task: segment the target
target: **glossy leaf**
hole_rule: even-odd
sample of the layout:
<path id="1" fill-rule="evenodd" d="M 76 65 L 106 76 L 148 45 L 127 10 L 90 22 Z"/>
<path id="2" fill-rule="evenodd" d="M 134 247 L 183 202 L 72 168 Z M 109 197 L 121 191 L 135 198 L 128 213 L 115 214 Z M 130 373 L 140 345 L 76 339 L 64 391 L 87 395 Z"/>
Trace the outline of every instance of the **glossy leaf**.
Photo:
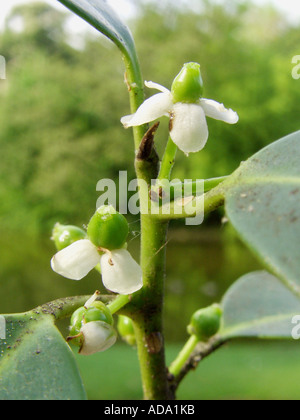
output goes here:
<path id="1" fill-rule="evenodd" d="M 296 293 L 300 295 L 300 148 L 300 132 L 296 132 L 268 146 L 244 163 L 240 167 L 223 185 L 225 196 L 227 216 L 243 240 L 260 258 L 266 267 L 271 271 Z"/>
<path id="2" fill-rule="evenodd" d="M 50 315 L 34 311 L 23 314 L 9 315 L 0 318 L 6 323 L 5 338 L 0 339 L 0 400 L 78 400 L 87 399 L 82 383 L 73 354 L 71 350 L 53 323 L 54 318 Z"/>
<path id="3" fill-rule="evenodd" d="M 300 300 L 275 277 L 267 272 L 262 271 L 249 274 L 242 277 L 230 288 L 224 297 L 222 302 L 223 314 L 223 324 L 220 333 L 223 340 L 241 337 L 252 337 L 274 339 L 292 339 L 292 331 L 295 326 L 292 322 L 294 316 L 300 315 Z"/>

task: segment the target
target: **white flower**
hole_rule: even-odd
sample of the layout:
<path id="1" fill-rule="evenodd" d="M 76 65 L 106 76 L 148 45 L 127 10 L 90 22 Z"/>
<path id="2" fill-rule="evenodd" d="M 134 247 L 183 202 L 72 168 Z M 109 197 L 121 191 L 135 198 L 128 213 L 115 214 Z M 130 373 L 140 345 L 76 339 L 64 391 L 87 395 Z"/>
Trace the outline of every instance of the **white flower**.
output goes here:
<path id="1" fill-rule="evenodd" d="M 90 355 L 95 353 L 104 351 L 111 347 L 111 346 L 115 344 L 117 337 L 116 333 L 112 326 L 102 321 L 94 321 L 84 324 L 79 333 L 83 336 L 83 341 L 79 353 L 82 355 Z"/>
<path id="2" fill-rule="evenodd" d="M 142 125 L 155 120 L 163 116 L 168 116 L 171 118 L 170 125 L 170 136 L 174 143 L 185 153 L 197 152 L 204 148 L 208 138 L 208 129 L 206 120 L 206 116 L 231 124 L 235 124 L 239 120 L 237 113 L 230 109 L 226 109 L 224 105 L 209 99 L 200 98 L 197 103 L 185 103 L 179 102 L 174 104 L 171 91 L 160 85 L 152 82 L 144 82 L 147 87 L 161 91 L 161 93 L 155 95 L 146 100 L 138 109 L 135 114 L 129 115 L 122 118 L 121 121 L 125 128 Z"/>
<path id="3" fill-rule="evenodd" d="M 142 279 L 142 272 L 140 267 L 132 257 L 128 251 L 124 249 L 119 249 L 105 252 L 103 255 L 100 255 L 97 247 L 88 239 L 82 239 L 75 242 L 57 253 L 51 260 L 51 267 L 57 273 L 67 278 L 74 280 L 80 280 L 84 277 L 95 267 L 100 263 L 101 267 L 103 284 L 109 290 L 116 293 L 127 295 L 135 292 L 141 288 L 143 284 Z"/>

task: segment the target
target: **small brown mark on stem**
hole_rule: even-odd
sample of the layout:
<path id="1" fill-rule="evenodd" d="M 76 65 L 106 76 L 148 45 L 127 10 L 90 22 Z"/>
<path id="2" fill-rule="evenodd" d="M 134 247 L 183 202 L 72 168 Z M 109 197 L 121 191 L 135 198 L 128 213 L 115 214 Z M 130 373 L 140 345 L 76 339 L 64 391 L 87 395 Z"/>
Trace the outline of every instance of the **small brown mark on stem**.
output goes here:
<path id="1" fill-rule="evenodd" d="M 152 354 L 156 354 L 160 352 L 162 348 L 163 344 L 163 340 L 162 335 L 160 332 L 153 332 L 146 336 L 146 345 L 148 353 Z"/>
<path id="2" fill-rule="evenodd" d="M 160 124 L 160 122 L 156 122 L 145 134 L 143 137 L 141 142 L 139 148 L 136 158 L 138 159 L 136 160 L 148 160 L 150 157 L 153 149 L 154 143 L 154 137 L 157 130 Z"/>
<path id="3" fill-rule="evenodd" d="M 151 201 L 157 202 L 159 201 L 159 197 L 157 193 L 155 191 L 151 190 L 149 192 L 149 196 Z"/>

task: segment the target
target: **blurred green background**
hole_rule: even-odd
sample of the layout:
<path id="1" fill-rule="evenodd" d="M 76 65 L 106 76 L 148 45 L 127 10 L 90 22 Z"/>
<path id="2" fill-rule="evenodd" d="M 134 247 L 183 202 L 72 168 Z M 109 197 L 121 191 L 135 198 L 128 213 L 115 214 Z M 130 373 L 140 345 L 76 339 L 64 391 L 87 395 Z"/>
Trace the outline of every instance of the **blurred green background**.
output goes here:
<path id="1" fill-rule="evenodd" d="M 0 80 L 0 285 L 0 313 L 21 312 L 48 301 L 65 296 L 91 293 L 102 287 L 99 275 L 92 272 L 83 282 L 73 282 L 54 274 L 48 264 L 55 250 L 50 239 L 54 223 L 85 225 L 94 211 L 98 195 L 95 184 L 103 178 L 118 179 L 119 171 L 128 171 L 128 182 L 135 177 L 133 166 L 134 152 L 130 129 L 125 131 L 118 120 L 129 112 L 128 97 L 124 80 L 124 68 L 118 50 L 103 37 L 88 33 L 81 39 L 80 48 L 75 48 L 66 27 L 70 14 L 61 12 L 43 3 L 30 4 L 13 9 L 0 36 L 0 54 L 7 59 L 7 81 Z M 214 99 L 237 111 L 241 119 L 235 127 L 209 119 L 210 140 L 203 151 L 188 158 L 179 151 L 173 178 L 196 179 L 230 174 L 244 160 L 263 147 L 281 137 L 299 129 L 300 82 L 292 78 L 292 57 L 300 53 L 300 26 L 291 25 L 279 12 L 269 6 L 260 7 L 247 1 L 224 1 L 222 5 L 199 0 L 199 12 L 183 8 L 140 1 L 130 25 L 135 38 L 145 80 L 152 80 L 168 87 L 185 62 L 194 61 L 201 63 L 206 97 Z M 186 227 L 180 221 L 171 225 L 167 252 L 166 337 L 170 347 L 170 359 L 186 336 L 185 329 L 193 310 L 220 300 L 227 288 L 240 276 L 261 267 L 227 224 L 222 223 L 223 212 L 216 212 L 199 228 Z M 300 360 L 296 343 L 257 345 L 240 343 L 221 350 L 202 366 L 179 397 L 186 398 L 259 398 L 299 398 Z M 79 358 L 83 376 L 91 398 L 139 398 L 139 379 L 134 352 L 120 343 L 111 351 L 99 357 L 99 371 L 85 368 L 93 362 Z M 125 370 L 111 369 L 111 383 L 115 384 L 121 374 L 126 391 L 122 396 L 111 387 L 108 392 L 94 391 L 93 382 L 104 366 L 120 366 L 120 360 L 127 360 Z M 129 248 L 137 259 L 139 247 L 139 219 L 129 216 L 130 232 Z M 161 153 L 166 140 L 168 119 L 161 124 L 156 140 L 157 151 Z M 132 369 L 136 372 L 134 385 L 128 385 L 126 380 Z M 201 390 L 197 395 L 196 382 Z"/>

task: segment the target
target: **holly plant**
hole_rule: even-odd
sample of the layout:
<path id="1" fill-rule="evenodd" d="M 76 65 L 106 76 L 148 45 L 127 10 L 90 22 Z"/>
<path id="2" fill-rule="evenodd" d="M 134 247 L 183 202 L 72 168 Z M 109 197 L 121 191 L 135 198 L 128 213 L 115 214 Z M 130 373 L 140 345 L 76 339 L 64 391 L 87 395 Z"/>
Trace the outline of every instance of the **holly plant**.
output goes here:
<path id="1" fill-rule="evenodd" d="M 132 129 L 135 155 L 134 165 L 139 187 L 140 217 L 140 262 L 134 259 L 127 244 L 129 231 L 127 218 L 109 203 L 101 205 L 87 221 L 87 229 L 57 223 L 53 229 L 53 240 L 56 247 L 51 263 L 52 270 L 64 277 L 60 281 L 81 280 L 92 270 L 97 270 L 107 291 L 104 295 L 97 291 L 92 295 L 62 298 L 21 314 L 2 315 L 6 325 L 5 339 L 0 339 L 0 399 L 85 399 L 86 395 L 74 357 L 74 351 L 78 351 L 81 357 L 108 350 L 121 338 L 137 350 L 145 400 L 170 400 L 176 398 L 176 392 L 185 376 L 204 359 L 230 340 L 241 338 L 278 339 L 292 339 L 293 320 L 300 312 L 300 209 L 299 205 L 300 189 L 300 132 L 293 133 L 271 144 L 240 165 L 232 175 L 203 180 L 199 168 L 199 180 L 186 182 L 172 182 L 171 176 L 177 153 L 191 154 L 201 152 L 209 138 L 207 118 L 212 118 L 231 125 L 238 123 L 238 114 L 215 100 L 204 98 L 204 86 L 199 63 L 182 63 L 182 69 L 173 69 L 176 76 L 170 86 L 166 87 L 152 81 L 144 82 L 132 35 L 129 30 L 104 0 L 59 0 L 68 8 L 110 39 L 119 49 L 125 65 L 125 79 L 124 90 L 128 89 L 130 109 L 120 116 L 120 129 Z M 221 206 L 225 207 L 226 217 L 242 240 L 259 259 L 266 270 L 248 274 L 234 282 L 221 301 L 190 314 L 186 343 L 170 365 L 166 366 L 163 322 L 167 236 L 169 224 L 175 219 L 200 220 Z M 166 138 L 164 153 L 159 157 L 155 145 L 155 136 L 161 118 L 169 119 L 169 128 Z M 69 334 L 66 341 L 56 327 L 56 322 L 64 318 L 70 318 Z M 158 91 L 145 101 L 145 87 Z M 99 388 L 104 379 L 99 377 Z M 208 67 L 210 63 L 200 63 Z"/>

